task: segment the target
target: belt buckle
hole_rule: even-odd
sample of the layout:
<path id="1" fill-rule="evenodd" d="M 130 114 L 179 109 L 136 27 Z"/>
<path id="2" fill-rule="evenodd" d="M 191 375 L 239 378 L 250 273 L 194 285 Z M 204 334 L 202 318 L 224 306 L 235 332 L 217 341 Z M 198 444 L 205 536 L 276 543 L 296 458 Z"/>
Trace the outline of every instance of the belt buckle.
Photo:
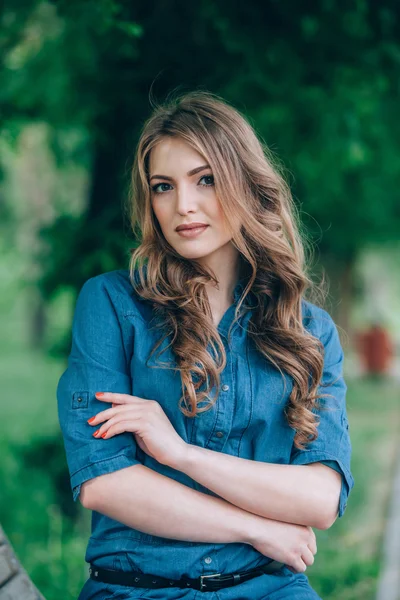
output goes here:
<path id="1" fill-rule="evenodd" d="M 215 573 L 217 574 L 205 575 L 201 575 L 200 578 L 200 591 L 202 591 L 203 587 L 207 587 L 206 584 L 203 583 L 203 579 L 206 578 L 211 578 L 222 575 L 220 574 L 222 573 Z"/>

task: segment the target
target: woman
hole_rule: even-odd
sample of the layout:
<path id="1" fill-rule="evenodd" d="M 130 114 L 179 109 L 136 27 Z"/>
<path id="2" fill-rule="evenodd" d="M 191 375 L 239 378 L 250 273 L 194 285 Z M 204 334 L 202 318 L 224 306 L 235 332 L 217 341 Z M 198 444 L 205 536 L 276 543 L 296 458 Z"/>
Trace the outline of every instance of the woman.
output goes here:
<path id="1" fill-rule="evenodd" d="M 139 246 L 132 250 L 130 268 L 101 274 L 86 281 L 78 297 L 73 322 L 71 355 L 57 387 L 60 426 L 63 432 L 74 498 L 92 511 L 92 533 L 85 556 L 91 571 L 78 599 L 201 598 L 200 591 L 212 600 L 265 599 L 318 599 L 305 574 L 317 550 L 313 528 L 326 529 L 344 512 L 349 492 L 354 484 L 350 469 L 351 450 L 345 401 L 346 385 L 342 376 L 343 354 L 335 324 L 327 312 L 304 297 L 312 282 L 306 274 L 303 249 L 290 192 L 248 122 L 239 112 L 213 93 L 190 92 L 156 108 L 142 130 L 134 162 L 132 180 L 132 227 L 140 236 Z"/>

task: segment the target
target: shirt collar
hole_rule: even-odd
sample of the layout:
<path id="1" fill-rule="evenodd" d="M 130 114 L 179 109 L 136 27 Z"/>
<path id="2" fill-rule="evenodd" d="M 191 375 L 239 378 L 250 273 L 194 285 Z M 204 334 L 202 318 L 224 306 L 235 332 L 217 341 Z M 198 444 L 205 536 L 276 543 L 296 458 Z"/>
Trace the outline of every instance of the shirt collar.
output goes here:
<path id="1" fill-rule="evenodd" d="M 233 296 L 235 305 L 239 301 L 248 282 L 251 276 L 247 275 L 239 279 L 234 289 Z M 253 307 L 257 304 L 257 300 L 255 294 L 250 290 L 247 295 L 245 300 L 245 304 Z"/>

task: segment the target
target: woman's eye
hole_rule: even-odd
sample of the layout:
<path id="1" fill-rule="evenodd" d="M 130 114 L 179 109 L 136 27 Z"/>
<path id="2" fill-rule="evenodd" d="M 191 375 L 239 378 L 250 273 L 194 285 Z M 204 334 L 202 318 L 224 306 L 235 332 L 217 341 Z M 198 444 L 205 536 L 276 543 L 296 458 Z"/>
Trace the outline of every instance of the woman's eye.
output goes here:
<path id="1" fill-rule="evenodd" d="M 214 179 L 213 175 L 203 175 L 198 182 L 200 186 L 210 187 L 214 185 Z M 159 186 L 169 186 L 170 184 L 163 182 L 165 183 L 160 183 L 155 185 L 151 188 L 154 194 L 164 193 L 165 192 L 170 190 L 158 190 Z M 211 183 L 199 183 L 204 179 L 211 179 Z"/>
<path id="2" fill-rule="evenodd" d="M 212 182 L 211 184 L 199 184 L 201 185 L 210 186 L 214 185 L 214 179 L 213 175 L 203 175 L 205 176 L 201 177 L 200 181 L 205 178 L 211 178 Z"/>
<path id="3" fill-rule="evenodd" d="M 160 186 L 167 186 L 170 184 L 164 183 L 160 183 L 158 184 L 157 184 L 153 186 L 152 185 L 152 190 L 155 194 L 159 193 L 163 193 L 161 192 L 156 189 Z"/>

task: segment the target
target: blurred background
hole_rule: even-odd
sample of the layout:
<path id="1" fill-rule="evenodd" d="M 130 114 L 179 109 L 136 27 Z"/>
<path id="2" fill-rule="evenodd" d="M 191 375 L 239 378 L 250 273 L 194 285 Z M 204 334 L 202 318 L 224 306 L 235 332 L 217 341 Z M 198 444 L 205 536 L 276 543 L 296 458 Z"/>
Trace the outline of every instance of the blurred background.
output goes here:
<path id="1" fill-rule="evenodd" d="M 150 96 L 161 103 L 172 90 L 206 89 L 222 96 L 246 115 L 260 137 L 282 161 L 305 228 L 315 248 L 315 270 L 326 274 L 330 285 L 326 305 L 339 327 L 345 354 L 348 411 L 353 447 L 352 469 L 356 483 L 345 514 L 330 530 L 317 531 L 318 553 L 314 565 L 306 570 L 312 585 L 324 600 L 369 600 L 375 597 L 389 559 L 384 550 L 393 517 L 392 493 L 399 454 L 400 424 L 400 123 L 400 4 L 394 0 L 317 0 L 306 2 L 269 0 L 234 3 L 227 0 L 182 1 L 76 0 L 60 1 L 15 0 L 1 3 L 0 55 L 0 301 L 2 409 L 0 428 L 0 522 L 24 568 L 47 600 L 75 600 L 88 574 L 84 556 L 90 529 L 90 513 L 72 500 L 62 440 L 58 425 L 55 389 L 69 352 L 71 320 L 77 293 L 87 277 L 128 265 L 128 250 L 134 243 L 125 209 L 129 174 L 139 130 L 151 111 Z"/>

